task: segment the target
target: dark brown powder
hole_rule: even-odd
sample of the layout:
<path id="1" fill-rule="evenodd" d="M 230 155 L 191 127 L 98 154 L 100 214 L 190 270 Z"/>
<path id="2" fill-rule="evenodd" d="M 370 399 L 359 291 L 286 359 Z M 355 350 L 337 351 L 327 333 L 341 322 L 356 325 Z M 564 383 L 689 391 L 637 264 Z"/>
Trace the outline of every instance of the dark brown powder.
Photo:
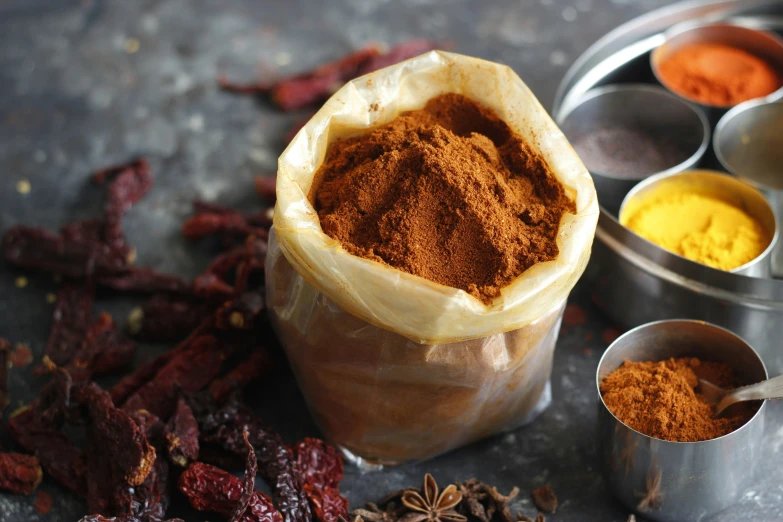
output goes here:
<path id="1" fill-rule="evenodd" d="M 757 405 L 747 403 L 733 406 L 721 418 L 714 418 L 714 406 L 706 402 L 703 396 L 696 391 L 700 377 L 720 387 L 731 389 L 744 384 L 737 381 L 730 366 L 723 363 L 704 361 L 694 358 L 680 358 L 656 362 L 626 362 L 602 381 L 600 387 L 604 402 L 611 412 L 626 425 L 649 436 L 665 440 L 681 442 L 693 442 L 712 439 L 725 435 L 745 424 L 756 411 Z"/>
<path id="2" fill-rule="evenodd" d="M 499 295 L 500 290 L 532 265 L 557 258 L 556 237 L 563 214 L 576 208 L 542 158 L 492 111 L 461 95 L 445 94 L 431 100 L 424 109 L 403 114 L 390 123 L 363 135 L 335 142 L 330 147 L 311 191 L 324 233 L 340 241 L 346 250 L 355 255 L 372 259 L 450 287 L 463 289 L 486 304 Z"/>

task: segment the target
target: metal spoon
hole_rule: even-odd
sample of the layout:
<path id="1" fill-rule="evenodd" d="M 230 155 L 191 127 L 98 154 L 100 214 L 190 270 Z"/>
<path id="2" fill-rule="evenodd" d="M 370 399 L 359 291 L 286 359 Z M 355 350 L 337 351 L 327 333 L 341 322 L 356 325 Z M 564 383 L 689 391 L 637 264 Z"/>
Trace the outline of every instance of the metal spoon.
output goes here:
<path id="1" fill-rule="evenodd" d="M 761 382 L 732 390 L 725 390 L 703 379 L 699 379 L 699 391 L 709 403 L 717 403 L 715 411 L 716 418 L 725 409 L 735 403 L 744 401 L 783 398 L 783 376 L 778 376 Z"/>

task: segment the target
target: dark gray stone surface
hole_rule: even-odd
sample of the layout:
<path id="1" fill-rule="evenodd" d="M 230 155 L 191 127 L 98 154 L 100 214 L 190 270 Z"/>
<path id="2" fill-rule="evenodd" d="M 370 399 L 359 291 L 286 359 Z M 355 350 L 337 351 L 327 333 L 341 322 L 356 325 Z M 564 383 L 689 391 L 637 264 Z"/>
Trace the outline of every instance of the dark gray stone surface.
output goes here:
<path id="1" fill-rule="evenodd" d="M 139 249 L 139 263 L 191 276 L 206 264 L 209 253 L 180 239 L 178 229 L 192 199 L 199 197 L 250 208 L 256 201 L 249 186 L 253 175 L 273 172 L 283 146 L 281 135 L 299 115 L 283 114 L 251 98 L 218 92 L 214 79 L 221 71 L 237 79 L 252 80 L 258 75 L 300 71 L 372 40 L 393 43 L 418 35 L 452 42 L 454 50 L 512 65 L 546 106 L 551 106 L 556 86 L 570 63 L 591 43 L 615 26 L 650 9 L 671 3 L 667 0 L 473 0 L 340 0 L 327 3 L 316 0 L 146 0 L 142 1 L 56 0 L 0 0 L 0 232 L 19 222 L 55 228 L 66 221 L 96 214 L 102 193 L 86 180 L 90 170 L 141 154 L 151 158 L 157 188 L 124 220 L 130 241 Z M 425 463 L 363 475 L 349 466 L 343 489 L 354 507 L 392 490 L 418 483 L 428 470 L 443 484 L 476 476 L 507 491 L 516 485 L 523 491 L 512 507 L 529 515 L 535 514 L 528 492 L 533 488 L 551 482 L 562 502 L 554 521 L 625 521 L 629 512 L 612 498 L 596 470 L 594 434 L 596 400 L 594 373 L 610 325 L 590 303 L 588 289 L 579 285 L 571 300 L 586 311 L 587 324 L 565 326 L 558 344 L 553 379 L 554 404 L 532 425 L 470 446 Z M 42 353 L 52 314 L 44 296 L 55 288 L 50 278 L 30 276 L 26 288 L 16 288 L 15 279 L 23 273 L 3 267 L 0 271 L 0 336 L 29 343 L 38 359 Z M 769 432 L 763 466 L 767 475 L 735 506 L 713 521 L 769 521 L 782 519 L 783 475 L 778 463 L 783 432 L 779 427 L 783 409 L 774 403 L 769 410 Z M 282 370 L 254 391 L 259 411 L 291 441 L 305 434 L 317 434 L 288 371 Z M 85 505 L 46 480 L 41 488 L 54 496 L 53 512 L 40 517 L 33 508 L 33 498 L 0 494 L 0 521 L 75 521 L 85 513 Z M 31 399 L 42 382 L 29 368 L 11 370 L 12 408 Z M 122 319 L 134 303 L 127 299 L 107 298 L 98 304 Z M 191 521 L 205 519 L 177 505 L 173 511 Z M 20 195 L 15 185 L 24 178 L 32 184 L 30 194 Z M 162 348 L 144 347 L 147 354 Z"/>

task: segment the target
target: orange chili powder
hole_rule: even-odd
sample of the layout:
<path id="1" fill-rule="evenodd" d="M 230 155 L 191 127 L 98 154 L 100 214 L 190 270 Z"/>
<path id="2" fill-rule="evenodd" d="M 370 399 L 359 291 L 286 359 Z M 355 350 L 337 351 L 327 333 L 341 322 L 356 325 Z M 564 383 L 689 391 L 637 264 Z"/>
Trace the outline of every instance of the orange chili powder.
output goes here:
<path id="1" fill-rule="evenodd" d="M 691 100 L 708 105 L 725 107 L 732 106 L 751 99 L 767 96 L 783 86 L 783 78 L 780 71 L 776 71 L 767 61 L 744 50 L 724 44 L 706 43 L 686 45 L 676 51 L 660 63 L 658 70 L 662 82 L 671 90 Z"/>
<path id="2" fill-rule="evenodd" d="M 658 362 L 625 362 L 622 366 L 604 378 L 599 387 L 605 404 L 618 419 L 631 428 L 646 435 L 660 439 L 679 442 L 696 442 L 720 437 L 742 426 L 752 417 L 758 407 L 751 402 L 734 406 L 719 418 L 714 418 L 714 405 L 708 403 L 697 391 L 699 377 L 723 388 L 732 389 L 742 384 L 736 381 L 732 368 L 723 363 L 705 361 L 695 358 L 674 358 Z"/>

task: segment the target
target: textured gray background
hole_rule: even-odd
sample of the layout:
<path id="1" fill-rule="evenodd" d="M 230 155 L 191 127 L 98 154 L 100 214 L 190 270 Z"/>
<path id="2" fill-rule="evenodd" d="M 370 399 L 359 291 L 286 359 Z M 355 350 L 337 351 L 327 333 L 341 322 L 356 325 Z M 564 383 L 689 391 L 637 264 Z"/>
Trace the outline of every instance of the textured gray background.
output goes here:
<path id="1" fill-rule="evenodd" d="M 139 263 L 192 276 L 206 264 L 208 254 L 178 237 L 179 225 L 195 197 L 251 208 L 256 202 L 250 186 L 253 175 L 273 173 L 283 145 L 280 136 L 300 116 L 280 113 L 255 100 L 219 92 L 214 80 L 221 71 L 236 79 L 253 80 L 260 74 L 282 74 L 303 70 L 371 41 L 392 43 L 416 36 L 451 41 L 453 50 L 512 65 L 548 108 L 566 68 L 586 47 L 610 29 L 650 9 L 672 3 L 666 0 L 406 0 L 272 1 L 250 0 L 0 0 L 0 231 L 20 222 L 55 228 L 65 221 L 96 214 L 102 193 L 87 182 L 89 171 L 142 153 L 151 159 L 157 187 L 125 220 L 130 240 L 139 249 Z M 426 463 L 363 476 L 350 467 L 342 487 L 353 507 L 419 481 L 428 470 L 443 484 L 476 476 L 506 491 L 516 484 L 523 490 L 513 510 L 535 515 L 528 493 L 532 488 L 552 482 L 562 504 L 552 521 L 625 521 L 629 513 L 610 496 L 594 467 L 595 369 L 609 324 L 590 303 L 587 289 L 579 286 L 570 300 L 587 311 L 587 325 L 565 325 L 556 353 L 553 380 L 554 403 L 533 425 L 467 447 Z M 19 290 L 13 281 L 20 273 L 0 267 L 0 336 L 30 343 L 38 359 L 43 350 L 52 312 L 44 297 L 55 288 L 49 278 L 31 277 L 29 286 Z M 771 478 L 761 481 L 735 507 L 716 517 L 714 521 L 781 521 L 783 472 L 778 464 L 783 437 L 781 406 L 775 403 L 769 410 L 768 456 L 762 465 Z M 260 412 L 291 441 L 305 434 L 317 434 L 289 374 L 283 370 L 254 392 Z M 46 480 L 41 487 L 55 497 L 53 511 L 44 517 L 35 514 L 32 497 L 0 495 L 0 521 L 76 521 L 86 506 Z M 12 408 L 30 399 L 42 382 L 27 369 L 12 369 Z M 133 303 L 114 297 L 98 304 L 122 319 Z M 19 179 L 29 179 L 33 191 L 23 196 L 14 189 Z M 205 517 L 177 508 L 191 522 Z"/>

